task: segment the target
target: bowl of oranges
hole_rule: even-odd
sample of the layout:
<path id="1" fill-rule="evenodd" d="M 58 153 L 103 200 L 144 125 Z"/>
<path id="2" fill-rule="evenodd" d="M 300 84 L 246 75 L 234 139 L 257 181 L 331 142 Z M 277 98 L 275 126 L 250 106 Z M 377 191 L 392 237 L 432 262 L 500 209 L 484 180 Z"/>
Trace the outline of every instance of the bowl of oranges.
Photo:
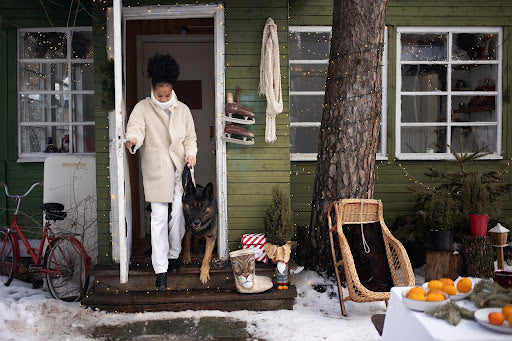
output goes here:
<path id="1" fill-rule="evenodd" d="M 405 306 L 412 310 L 419 311 L 424 311 L 428 308 L 446 303 L 450 300 L 450 295 L 438 289 L 426 289 L 418 286 L 402 292 L 402 300 Z"/>
<path id="2" fill-rule="evenodd" d="M 426 290 L 433 289 L 438 289 L 450 295 L 451 300 L 459 300 L 463 299 L 467 297 L 472 293 L 473 289 L 473 283 L 470 278 L 460 277 L 454 281 L 449 278 L 441 278 L 437 280 L 432 280 L 426 283 L 424 283 L 422 287 Z"/>
<path id="3" fill-rule="evenodd" d="M 485 308 L 477 310 L 474 315 L 477 322 L 483 326 L 489 329 L 500 332 L 505 333 L 512 334 L 512 305 L 508 305 L 502 308 Z"/>

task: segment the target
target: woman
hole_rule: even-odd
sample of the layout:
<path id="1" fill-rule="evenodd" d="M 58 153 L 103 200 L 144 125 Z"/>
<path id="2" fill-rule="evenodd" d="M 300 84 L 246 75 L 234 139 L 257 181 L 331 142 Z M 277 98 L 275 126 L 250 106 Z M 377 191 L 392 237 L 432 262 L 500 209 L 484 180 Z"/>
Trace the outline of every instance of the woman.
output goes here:
<path id="1" fill-rule="evenodd" d="M 151 203 L 151 229 L 152 263 L 156 276 L 155 287 L 160 290 L 167 288 L 167 271 L 177 272 L 179 267 L 178 259 L 181 249 L 181 242 L 185 232 L 185 226 L 182 208 L 182 197 L 181 172 L 185 165 L 192 167 L 196 164 L 197 145 L 195 129 L 193 119 L 189 108 L 177 99 L 173 86 L 179 75 L 180 67 L 170 55 L 162 55 L 157 53 L 149 60 L 147 71 L 152 83 L 151 90 L 151 97 L 147 97 L 136 104 L 130 116 L 126 131 L 126 146 L 133 155 L 140 147 L 145 200 Z M 168 203 L 172 203 L 171 221 L 168 221 Z"/>

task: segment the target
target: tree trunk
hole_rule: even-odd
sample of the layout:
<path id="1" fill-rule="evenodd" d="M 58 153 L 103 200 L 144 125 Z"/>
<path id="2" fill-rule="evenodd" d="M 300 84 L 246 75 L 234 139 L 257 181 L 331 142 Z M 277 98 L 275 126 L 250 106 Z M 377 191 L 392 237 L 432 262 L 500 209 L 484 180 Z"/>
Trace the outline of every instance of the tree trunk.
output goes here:
<path id="1" fill-rule="evenodd" d="M 375 178 L 374 168 L 380 125 L 381 99 L 381 72 L 385 22 L 386 0 L 365 1 L 353 0 L 334 0 L 333 22 L 329 64 L 319 141 L 318 156 L 312 205 L 312 212 L 307 241 L 301 245 L 308 256 L 304 261 L 306 267 L 319 271 L 333 272 L 327 225 L 327 209 L 334 200 L 345 198 L 372 198 Z"/>

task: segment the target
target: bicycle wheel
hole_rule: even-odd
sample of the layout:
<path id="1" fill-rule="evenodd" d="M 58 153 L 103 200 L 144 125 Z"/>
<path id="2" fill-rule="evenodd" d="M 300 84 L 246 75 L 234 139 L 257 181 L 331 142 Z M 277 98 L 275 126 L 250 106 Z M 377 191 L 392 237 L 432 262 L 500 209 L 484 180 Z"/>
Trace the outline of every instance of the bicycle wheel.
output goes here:
<path id="1" fill-rule="evenodd" d="M 58 238 L 51 243 L 51 247 L 48 247 L 45 257 L 45 267 L 48 271 L 46 278 L 50 291 L 55 298 L 71 302 L 78 301 L 82 296 L 85 290 L 87 276 L 84 257 L 82 257 L 81 247 L 75 244 L 72 240 L 63 238 Z"/>
<path id="2" fill-rule="evenodd" d="M 15 258 L 15 252 L 13 246 L 12 235 L 8 234 L 6 228 L 0 228 L 0 282 L 3 282 L 5 286 L 9 286 L 12 281 L 14 276 Z"/>

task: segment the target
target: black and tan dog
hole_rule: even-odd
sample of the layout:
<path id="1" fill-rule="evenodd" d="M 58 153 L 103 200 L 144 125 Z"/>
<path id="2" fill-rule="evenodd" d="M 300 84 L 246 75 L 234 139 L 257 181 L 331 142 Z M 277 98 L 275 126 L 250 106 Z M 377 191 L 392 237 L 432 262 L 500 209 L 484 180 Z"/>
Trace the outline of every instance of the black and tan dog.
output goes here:
<path id="1" fill-rule="evenodd" d="M 209 264 L 216 240 L 217 236 L 217 207 L 213 191 L 213 185 L 210 181 L 205 187 L 199 185 L 195 186 L 192 180 L 190 171 L 186 165 L 182 177 L 182 181 L 184 189 L 183 201 L 183 211 L 185 219 L 186 232 L 183 247 L 183 263 L 187 264 L 191 262 L 190 249 L 192 234 L 196 237 L 204 237 L 206 240 L 206 246 L 201 268 L 200 273 L 200 280 L 205 285 L 210 278 L 209 273 L 210 268 Z"/>

